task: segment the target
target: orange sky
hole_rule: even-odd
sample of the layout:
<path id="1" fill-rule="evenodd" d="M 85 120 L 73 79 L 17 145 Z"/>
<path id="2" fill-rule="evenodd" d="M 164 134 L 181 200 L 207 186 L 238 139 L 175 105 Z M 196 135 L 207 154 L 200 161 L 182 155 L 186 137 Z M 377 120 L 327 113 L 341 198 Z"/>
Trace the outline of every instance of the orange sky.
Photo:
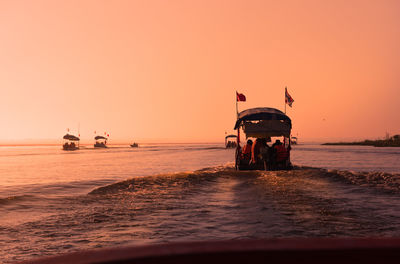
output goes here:
<path id="1" fill-rule="evenodd" d="M 0 1 L 0 119 L 1 125 L 0 140 L 61 138 L 68 127 L 76 132 L 80 122 L 82 139 L 92 138 L 94 131 L 107 131 L 113 139 L 130 139 L 177 141 L 223 141 L 225 131 L 231 133 L 235 120 L 235 89 L 245 94 L 248 101 L 239 105 L 240 109 L 262 106 L 284 109 L 284 89 L 286 85 L 295 102 L 287 114 L 292 118 L 294 134 L 305 140 L 317 139 L 372 138 L 383 137 L 385 132 L 400 133 L 400 119 L 398 102 L 400 98 L 400 1 L 335 1 L 97 1 L 32 1 Z"/>

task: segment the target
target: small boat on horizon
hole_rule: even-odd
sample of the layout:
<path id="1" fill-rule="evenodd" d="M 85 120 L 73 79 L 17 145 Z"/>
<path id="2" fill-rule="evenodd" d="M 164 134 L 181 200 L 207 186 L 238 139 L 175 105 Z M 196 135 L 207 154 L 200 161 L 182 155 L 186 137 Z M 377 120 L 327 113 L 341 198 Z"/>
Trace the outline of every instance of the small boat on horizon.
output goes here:
<path id="1" fill-rule="evenodd" d="M 225 147 L 228 148 L 236 148 L 237 145 L 236 140 L 237 136 L 232 134 L 231 135 L 227 135 L 225 138 Z M 233 140 L 228 140 L 230 139 L 235 139 Z"/>
<path id="2" fill-rule="evenodd" d="M 130 145 L 131 147 L 135 148 L 139 147 L 138 143 L 134 142 L 134 143 Z"/>
<path id="3" fill-rule="evenodd" d="M 70 151 L 76 150 L 80 148 L 79 147 L 80 138 L 73 135 L 67 133 L 67 134 L 63 136 L 63 150 Z"/>
<path id="4" fill-rule="evenodd" d="M 107 148 L 107 139 L 109 138 L 101 136 L 97 136 L 93 139 L 95 139 L 95 142 L 94 147 L 97 148 Z"/>

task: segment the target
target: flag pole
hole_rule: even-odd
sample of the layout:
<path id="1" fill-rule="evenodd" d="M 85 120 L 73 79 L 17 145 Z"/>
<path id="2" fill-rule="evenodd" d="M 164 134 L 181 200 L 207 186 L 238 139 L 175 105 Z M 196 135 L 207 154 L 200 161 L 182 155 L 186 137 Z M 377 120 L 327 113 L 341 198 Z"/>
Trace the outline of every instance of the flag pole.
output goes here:
<path id="1" fill-rule="evenodd" d="M 284 98 L 285 96 L 284 105 L 285 105 L 284 110 L 285 115 L 286 113 L 286 94 L 287 88 L 285 85 L 285 93 Z"/>
<path id="2" fill-rule="evenodd" d="M 285 86 L 284 103 L 285 105 L 284 110 L 285 116 L 286 114 L 286 103 L 287 105 L 286 101 L 286 97 L 287 87 Z M 283 141 L 284 141 L 283 145 L 286 146 L 286 138 L 284 137 Z"/>
<path id="3" fill-rule="evenodd" d="M 236 118 L 237 120 L 239 116 L 239 112 L 237 104 L 237 90 L 235 95 L 236 107 Z"/>
<path id="4" fill-rule="evenodd" d="M 237 131 L 237 145 L 235 157 L 235 162 L 236 164 L 236 160 L 238 153 L 239 148 L 240 150 L 240 129 L 238 126 Z M 236 90 L 235 99 L 236 103 L 236 107 L 237 121 L 238 119 L 238 94 Z"/>

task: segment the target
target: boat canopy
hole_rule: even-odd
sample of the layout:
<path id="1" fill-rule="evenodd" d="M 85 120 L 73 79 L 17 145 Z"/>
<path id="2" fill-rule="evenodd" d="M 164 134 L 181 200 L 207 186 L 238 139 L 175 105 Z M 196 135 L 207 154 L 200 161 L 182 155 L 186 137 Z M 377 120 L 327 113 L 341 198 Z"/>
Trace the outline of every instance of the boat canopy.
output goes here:
<path id="1" fill-rule="evenodd" d="M 237 138 L 237 135 L 232 135 L 234 134 L 230 135 L 228 135 L 224 138 L 226 139 L 231 138 Z"/>
<path id="2" fill-rule="evenodd" d="M 288 116 L 278 109 L 272 108 L 262 107 L 264 108 L 253 108 L 245 110 L 239 113 L 234 129 L 239 129 L 242 125 L 246 137 L 251 137 L 264 138 L 281 136 L 290 137 L 291 125 L 291 120 Z"/>
<path id="3" fill-rule="evenodd" d="M 107 138 L 103 136 L 97 136 L 96 135 L 95 140 L 99 140 L 102 139 L 106 140 Z"/>
<path id="4" fill-rule="evenodd" d="M 67 134 L 63 136 L 63 139 L 68 140 L 74 141 L 78 141 L 80 140 L 79 137 L 74 136 L 74 135 Z"/>

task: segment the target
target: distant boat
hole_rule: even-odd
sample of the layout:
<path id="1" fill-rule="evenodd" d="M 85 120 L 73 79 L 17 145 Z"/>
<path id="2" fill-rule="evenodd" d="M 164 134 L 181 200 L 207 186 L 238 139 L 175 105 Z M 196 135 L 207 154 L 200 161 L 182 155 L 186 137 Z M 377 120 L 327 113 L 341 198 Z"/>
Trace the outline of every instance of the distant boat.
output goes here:
<path id="1" fill-rule="evenodd" d="M 134 143 L 130 145 L 131 147 L 135 148 L 139 147 L 138 143 Z"/>
<path id="2" fill-rule="evenodd" d="M 225 138 L 225 147 L 228 148 L 236 148 L 237 144 L 236 139 L 237 141 L 237 136 L 235 135 L 227 135 Z M 235 139 L 233 140 L 228 140 L 230 139 Z"/>
<path id="3" fill-rule="evenodd" d="M 95 142 L 94 147 L 97 148 L 107 148 L 107 140 L 108 138 L 101 136 L 96 136 L 95 138 Z"/>
<path id="4" fill-rule="evenodd" d="M 292 145 L 297 145 L 298 143 L 298 138 L 296 137 L 292 137 L 291 136 L 290 141 Z"/>
<path id="5" fill-rule="evenodd" d="M 70 151 L 79 149 L 79 144 L 80 138 L 73 135 L 67 133 L 67 134 L 63 136 L 63 150 Z"/>

